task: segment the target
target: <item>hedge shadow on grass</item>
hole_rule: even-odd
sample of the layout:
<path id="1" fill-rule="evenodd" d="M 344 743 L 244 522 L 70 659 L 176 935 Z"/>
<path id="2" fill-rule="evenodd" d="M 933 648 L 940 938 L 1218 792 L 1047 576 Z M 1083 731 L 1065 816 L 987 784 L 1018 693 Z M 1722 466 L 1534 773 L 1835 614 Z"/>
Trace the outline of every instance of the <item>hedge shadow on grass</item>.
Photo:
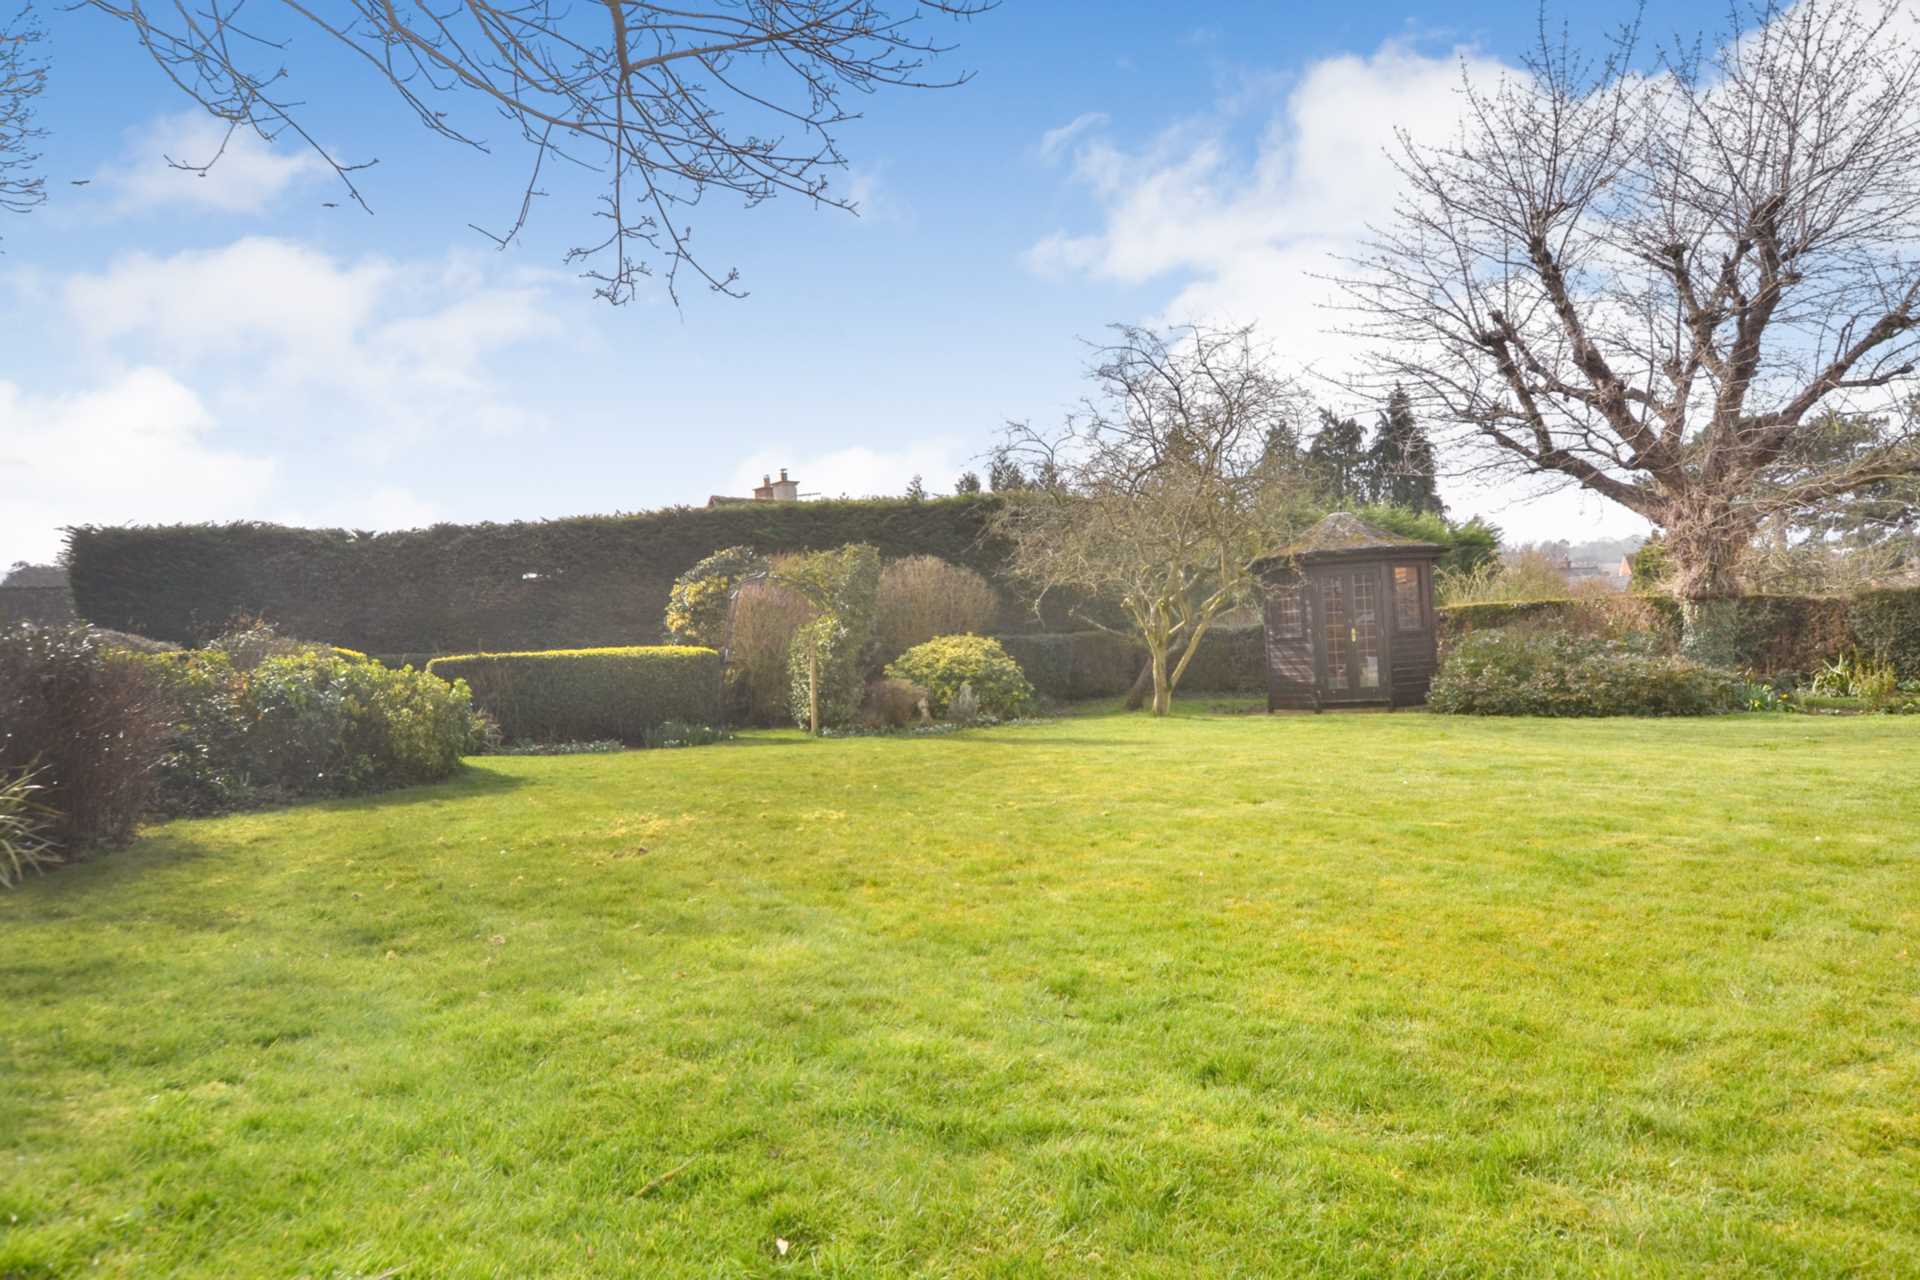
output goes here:
<path id="1" fill-rule="evenodd" d="M 475 766 L 474 761 L 505 757 L 478 757 L 467 760 L 459 772 L 446 780 L 364 795 L 333 797 L 278 806 L 268 812 L 294 809 L 357 813 L 389 808 L 401 808 L 437 801 L 453 802 L 474 796 L 512 790 L 539 784 L 537 780 Z"/>

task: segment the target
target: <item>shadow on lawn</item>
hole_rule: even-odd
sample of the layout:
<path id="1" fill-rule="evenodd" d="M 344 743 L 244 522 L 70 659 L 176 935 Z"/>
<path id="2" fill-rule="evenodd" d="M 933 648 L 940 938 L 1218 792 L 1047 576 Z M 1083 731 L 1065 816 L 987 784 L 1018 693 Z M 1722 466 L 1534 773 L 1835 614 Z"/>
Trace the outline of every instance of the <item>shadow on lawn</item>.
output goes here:
<path id="1" fill-rule="evenodd" d="M 353 813 L 445 803 L 455 803 L 476 796 L 493 794 L 539 784 L 534 780 L 469 762 L 453 777 L 446 780 L 365 795 L 306 800 L 275 808 L 282 811 L 294 809 Z"/>

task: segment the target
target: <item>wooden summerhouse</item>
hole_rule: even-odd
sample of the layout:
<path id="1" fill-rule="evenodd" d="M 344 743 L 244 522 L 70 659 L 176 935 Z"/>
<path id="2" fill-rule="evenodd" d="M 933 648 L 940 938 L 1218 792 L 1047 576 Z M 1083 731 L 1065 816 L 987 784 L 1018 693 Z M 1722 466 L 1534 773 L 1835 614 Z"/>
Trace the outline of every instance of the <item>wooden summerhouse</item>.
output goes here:
<path id="1" fill-rule="evenodd" d="M 1346 512 L 1327 515 L 1297 542 L 1253 564 L 1263 592 L 1270 711 L 1374 705 L 1390 707 L 1423 705 L 1437 660 L 1433 586 L 1434 564 L 1446 549 L 1435 544 L 1404 538 L 1373 526 Z"/>

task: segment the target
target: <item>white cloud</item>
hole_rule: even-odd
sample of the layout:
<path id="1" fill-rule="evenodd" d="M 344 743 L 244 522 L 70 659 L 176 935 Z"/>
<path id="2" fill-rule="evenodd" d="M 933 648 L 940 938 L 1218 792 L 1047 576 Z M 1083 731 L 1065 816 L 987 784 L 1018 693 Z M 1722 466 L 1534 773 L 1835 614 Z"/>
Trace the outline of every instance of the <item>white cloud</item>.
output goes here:
<path id="1" fill-rule="evenodd" d="M 1032 270 L 1056 277 L 1082 275 L 1137 284 L 1165 277 L 1179 282 L 1163 320 L 1254 321 L 1285 352 L 1306 363 L 1322 359 L 1344 346 L 1325 334 L 1330 287 L 1314 277 L 1328 273 L 1336 253 L 1354 246 L 1367 223 L 1388 215 L 1399 183 L 1389 155 L 1396 127 L 1430 139 L 1456 127 L 1462 60 L 1474 78 L 1501 75 L 1507 68 L 1466 48 L 1433 57 L 1394 41 L 1368 56 L 1344 55 L 1315 62 L 1295 81 L 1250 154 L 1229 142 L 1227 119 L 1193 119 L 1175 124 L 1142 148 L 1129 150 L 1086 134 L 1078 121 L 1046 136 L 1064 135 L 1056 154 L 1073 138 L 1071 175 L 1099 204 L 1103 225 L 1093 233 L 1054 232 L 1031 247 L 1025 259 Z"/>
<path id="2" fill-rule="evenodd" d="M 864 169 L 851 172 L 845 196 L 857 209 L 859 226 L 872 226 L 909 220 L 910 207 L 895 185 L 887 181 L 880 169 Z"/>
<path id="3" fill-rule="evenodd" d="M 549 278 L 459 256 L 440 263 L 340 259 L 288 241 L 253 238 L 218 249 L 161 256 L 129 254 L 96 273 L 36 282 L 32 295 L 45 322 L 78 339 L 79 390 L 36 385 L 24 370 L 0 388 L 0 542 L 9 556 L 46 557 L 58 550 L 60 525 L 248 518 L 379 528 L 412 527 L 446 515 L 408 488 L 423 453 L 450 440 L 544 428 L 547 413 L 524 397 L 514 364 L 528 344 L 559 332 Z"/>
<path id="4" fill-rule="evenodd" d="M 78 333 L 104 350 L 134 351 L 218 384 L 211 397 L 222 414 L 321 422 L 366 460 L 382 462 L 409 446 L 454 430 L 508 431 L 539 426 L 545 417 L 517 399 L 498 364 L 502 354 L 528 341 L 558 333 L 544 275 L 510 274 L 496 279 L 459 258 L 444 264 L 401 264 L 379 258 L 348 262 L 284 240 L 251 237 L 217 250 L 183 252 L 166 257 L 130 254 L 98 274 L 74 277 L 65 287 L 67 310 Z"/>
<path id="5" fill-rule="evenodd" d="M 851 447 L 820 454 L 800 454 L 775 447 L 758 449 L 735 468 L 729 493 L 745 497 L 769 475 L 777 475 L 783 467 L 800 484 L 802 494 L 832 498 L 901 495 L 914 475 L 920 475 L 929 494 L 949 492 L 955 478 L 972 465 L 964 443 L 949 437 L 911 442 L 894 449 Z"/>
<path id="6" fill-rule="evenodd" d="M 269 144 L 248 128 L 235 129 L 229 134 L 227 125 L 200 110 L 194 109 L 158 118 L 130 132 L 120 157 L 93 179 L 111 200 L 114 213 L 125 214 L 171 205 L 235 214 L 261 213 L 297 184 L 333 177 L 330 169 L 314 152 L 296 139 Z M 219 157 L 204 173 L 181 169 L 175 165 L 205 165 Z"/>
<path id="7" fill-rule="evenodd" d="M 1253 323 L 1287 362 L 1337 379 L 1354 349 L 1351 339 L 1336 335 L 1338 290 L 1323 278 L 1339 270 L 1338 256 L 1356 249 L 1369 224 L 1388 220 L 1401 184 L 1391 158 L 1398 128 L 1427 143 L 1447 137 L 1459 126 L 1461 74 L 1483 84 L 1514 70 L 1466 46 L 1432 56 L 1394 40 L 1367 56 L 1345 54 L 1313 63 L 1296 79 L 1256 78 L 1253 89 L 1228 93 L 1214 114 L 1175 122 L 1142 146 L 1127 148 L 1094 131 L 1089 115 L 1042 136 L 1041 152 L 1068 160 L 1071 179 L 1091 196 L 1100 213 L 1096 229 L 1055 231 L 1030 246 L 1024 257 L 1029 270 L 1053 279 L 1094 278 L 1139 286 L 1165 280 L 1171 296 L 1153 322 Z M 1604 525 L 1637 528 L 1638 520 L 1611 505 L 1560 494 L 1526 506 L 1519 489 L 1448 489 L 1462 509 L 1491 511 L 1523 538 Z M 1284 82 L 1285 94 L 1251 147 L 1235 141 L 1233 126 Z"/>
<path id="8" fill-rule="evenodd" d="M 1042 136 L 1037 150 L 1041 158 L 1047 160 L 1056 159 L 1077 139 L 1085 134 L 1106 127 L 1110 118 L 1105 112 L 1087 112 L 1080 115 L 1065 125 L 1046 131 Z"/>
<path id="9" fill-rule="evenodd" d="M 0 508 L 0 541 L 10 556 L 45 561 L 59 552 L 62 525 L 85 523 L 135 523 L 231 519 L 257 514 L 275 479 L 276 465 L 268 458 L 219 446 L 212 439 L 216 421 L 199 395 L 164 370 L 142 366 L 113 377 L 94 389 L 70 394 L 33 395 L 12 382 L 0 382 L 0 484 L 10 497 Z"/>

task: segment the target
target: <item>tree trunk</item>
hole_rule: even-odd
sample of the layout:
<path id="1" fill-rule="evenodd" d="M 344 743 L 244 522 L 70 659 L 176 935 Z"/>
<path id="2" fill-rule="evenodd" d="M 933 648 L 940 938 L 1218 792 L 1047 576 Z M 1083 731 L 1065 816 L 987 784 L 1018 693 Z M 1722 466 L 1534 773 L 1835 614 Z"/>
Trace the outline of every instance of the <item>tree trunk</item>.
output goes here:
<path id="1" fill-rule="evenodd" d="M 1152 651 L 1152 667 L 1154 688 L 1153 697 L 1153 714 L 1158 717 L 1165 716 L 1170 712 L 1171 690 L 1168 678 L 1167 655 L 1166 646 L 1163 644 Z"/>
<path id="2" fill-rule="evenodd" d="M 1741 593 L 1737 570 L 1758 528 L 1753 518 L 1739 511 L 1722 495 L 1703 495 L 1675 501 L 1663 526 L 1664 542 L 1673 569 L 1668 586 L 1681 603 L 1681 651 L 1688 656 L 1713 665 L 1724 665 L 1733 660 L 1724 624 L 1731 608 L 1725 601 Z"/>

